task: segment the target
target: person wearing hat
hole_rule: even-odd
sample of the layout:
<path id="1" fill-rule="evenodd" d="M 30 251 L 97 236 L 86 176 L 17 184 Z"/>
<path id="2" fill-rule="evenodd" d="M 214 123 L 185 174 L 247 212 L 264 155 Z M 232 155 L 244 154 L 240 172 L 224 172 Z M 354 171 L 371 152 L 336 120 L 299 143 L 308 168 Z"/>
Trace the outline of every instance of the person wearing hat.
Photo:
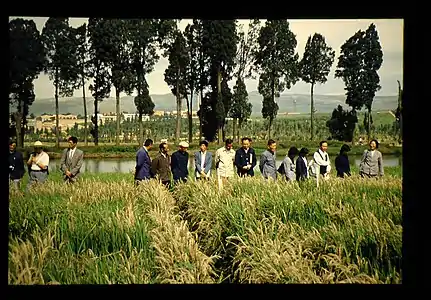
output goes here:
<path id="1" fill-rule="evenodd" d="M 181 181 L 186 182 L 189 174 L 188 171 L 189 154 L 187 151 L 188 147 L 189 149 L 189 144 L 187 142 L 183 141 L 179 143 L 179 149 L 172 154 L 171 157 L 171 169 L 173 176 L 174 184 L 176 184 Z"/>
<path id="2" fill-rule="evenodd" d="M 30 156 L 29 160 L 26 162 L 29 167 L 29 180 L 28 187 L 35 183 L 42 183 L 46 181 L 49 173 L 48 174 L 49 157 L 47 153 L 42 150 L 43 144 L 39 141 L 34 142 L 34 152 Z"/>
<path id="3" fill-rule="evenodd" d="M 337 177 L 344 178 L 346 174 L 347 176 L 351 176 L 350 169 L 350 164 L 347 153 L 351 150 L 349 146 L 345 144 L 341 147 L 339 155 L 336 157 L 335 162 L 335 166 L 337 173 Z"/>
<path id="4" fill-rule="evenodd" d="M 16 151 L 16 142 L 14 141 L 10 141 L 9 144 L 9 176 L 10 182 L 13 182 L 15 188 L 19 189 L 21 180 L 24 175 L 25 171 L 24 165 L 24 161 L 22 153 L 18 151 Z"/>
<path id="5" fill-rule="evenodd" d="M 231 149 L 233 148 L 233 140 L 229 138 L 225 140 L 225 146 L 217 150 L 215 154 L 215 164 L 218 176 L 224 181 L 234 176 L 234 172 L 235 150 Z"/>
<path id="6" fill-rule="evenodd" d="M 83 162 L 84 154 L 82 150 L 76 148 L 78 140 L 75 136 L 68 137 L 69 148 L 64 150 L 61 159 L 61 170 L 64 175 L 64 181 L 67 183 L 75 183 L 80 174 L 80 170 L 82 166 Z"/>

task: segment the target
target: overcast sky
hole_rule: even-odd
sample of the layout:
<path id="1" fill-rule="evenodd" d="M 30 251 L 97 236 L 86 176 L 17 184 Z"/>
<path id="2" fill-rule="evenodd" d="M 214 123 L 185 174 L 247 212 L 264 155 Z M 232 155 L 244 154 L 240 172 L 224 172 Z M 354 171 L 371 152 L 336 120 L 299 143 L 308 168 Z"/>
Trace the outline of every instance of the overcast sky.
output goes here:
<path id="1" fill-rule="evenodd" d="M 341 45 L 358 30 L 366 30 L 371 23 L 375 24 L 379 35 L 380 41 L 383 51 L 383 63 L 379 71 L 381 89 L 376 95 L 396 95 L 398 92 L 397 80 L 403 81 L 403 19 L 359 19 L 339 20 L 335 19 L 325 20 L 318 19 L 314 20 L 294 19 L 289 20 L 290 28 L 295 35 L 298 43 L 296 49 L 301 59 L 308 37 L 316 32 L 321 34 L 325 37 L 327 44 L 331 46 L 336 52 L 335 60 L 326 83 L 315 87 L 315 94 L 344 94 L 344 84 L 342 80 L 334 78 L 334 74 L 338 60 Z M 164 71 L 168 65 L 167 59 L 161 57 L 155 67 L 153 72 L 146 77 L 149 84 L 150 94 L 165 94 L 171 92 L 164 80 Z M 54 87 L 47 75 L 40 74 L 39 78 L 34 81 L 36 98 L 50 98 L 54 96 Z M 284 93 L 309 94 L 310 90 L 310 86 L 300 80 L 289 90 Z M 47 17 L 22 17 L 34 20 L 39 31 L 41 32 Z M 88 20 L 87 18 L 69 18 L 69 24 L 74 27 L 80 26 Z M 247 80 L 246 85 L 249 92 L 257 90 L 257 80 Z M 180 27 L 183 31 L 186 26 L 192 20 L 181 20 Z M 246 31 L 250 20 L 239 20 L 239 23 L 244 25 Z M 75 96 L 81 96 L 83 91 L 75 91 Z M 114 90 L 111 90 L 111 96 L 114 96 Z M 231 81 L 230 86 L 234 86 L 234 81 Z M 17 17 L 10 17 L 11 20 Z"/>

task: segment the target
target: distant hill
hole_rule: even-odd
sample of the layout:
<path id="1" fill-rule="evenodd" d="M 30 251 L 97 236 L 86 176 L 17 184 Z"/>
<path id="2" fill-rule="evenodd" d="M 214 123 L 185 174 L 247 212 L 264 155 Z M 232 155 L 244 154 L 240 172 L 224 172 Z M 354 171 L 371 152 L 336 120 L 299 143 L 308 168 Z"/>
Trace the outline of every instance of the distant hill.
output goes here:
<path id="1" fill-rule="evenodd" d="M 279 106 L 279 113 L 287 112 L 310 113 L 310 95 L 302 94 L 282 94 L 280 98 L 276 99 Z M 314 95 L 315 106 L 318 113 L 331 113 L 339 104 L 346 108 L 345 95 Z M 79 97 L 71 98 L 59 98 L 59 109 L 60 113 L 83 114 L 83 100 Z M 30 108 L 30 113 L 37 115 L 44 113 L 55 113 L 55 103 L 54 98 L 37 98 Z M 160 95 L 151 95 L 152 99 L 155 104 L 155 110 L 167 110 L 171 111 L 176 110 L 175 97 L 171 94 L 164 94 Z M 373 111 L 392 110 L 397 107 L 397 96 L 376 96 L 373 102 Z M 249 92 L 249 100 L 253 106 L 252 113 L 255 117 L 261 115 L 262 103 L 262 97 L 257 91 Z M 125 111 L 132 113 L 136 111 L 134 103 L 134 96 L 126 96 L 121 98 L 121 111 Z M 99 103 L 101 113 L 115 112 L 115 98 L 108 98 Z M 92 98 L 87 98 L 87 112 L 90 114 L 94 113 L 94 102 Z M 193 110 L 198 110 L 196 96 L 193 102 Z M 186 104 L 183 102 L 183 110 L 186 110 Z"/>

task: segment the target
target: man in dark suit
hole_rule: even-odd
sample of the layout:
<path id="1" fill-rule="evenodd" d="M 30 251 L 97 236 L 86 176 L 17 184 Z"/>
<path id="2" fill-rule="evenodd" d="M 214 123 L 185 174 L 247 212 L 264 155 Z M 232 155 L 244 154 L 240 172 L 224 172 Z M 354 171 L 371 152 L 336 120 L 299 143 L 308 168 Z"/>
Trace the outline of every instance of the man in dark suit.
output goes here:
<path id="1" fill-rule="evenodd" d="M 136 184 L 144 180 L 150 180 L 153 175 L 151 172 L 151 159 L 149 155 L 149 151 L 151 150 L 153 146 L 153 142 L 151 139 L 147 139 L 144 143 L 143 148 L 139 149 L 136 155 L 136 162 L 135 175 L 134 179 Z"/>
<path id="2" fill-rule="evenodd" d="M 159 153 L 157 157 L 152 161 L 151 166 L 151 170 L 154 175 L 166 188 L 171 189 L 171 172 L 170 168 L 171 158 L 169 154 L 169 147 L 167 143 L 163 142 L 159 146 Z"/>
<path id="3" fill-rule="evenodd" d="M 77 149 L 77 144 L 78 140 L 75 136 L 68 137 L 69 148 L 64 150 L 61 159 L 61 171 L 63 172 L 64 178 L 63 178 L 66 183 L 75 183 L 80 174 L 80 170 L 82 166 L 84 154 L 82 150 Z"/>
<path id="4" fill-rule="evenodd" d="M 23 156 L 21 152 L 17 151 L 16 150 L 16 144 L 14 141 L 10 141 L 9 144 L 9 159 L 8 157 L 9 165 L 9 177 L 10 181 L 14 183 L 15 188 L 19 189 L 21 180 L 24 175 L 25 171 Z"/>
<path id="5" fill-rule="evenodd" d="M 204 140 L 200 142 L 200 151 L 194 153 L 195 161 L 195 173 L 196 179 L 204 179 L 209 180 L 212 166 L 212 153 L 208 151 L 207 152 L 208 145 L 209 143 L 205 140 Z"/>
<path id="6" fill-rule="evenodd" d="M 235 154 L 235 167 L 236 165 L 238 175 L 243 177 L 248 176 L 254 177 L 254 170 L 253 170 L 257 163 L 257 160 L 255 152 L 253 148 L 251 148 L 251 139 L 247 137 L 243 137 L 241 141 L 242 141 L 242 148 L 238 149 Z"/>
<path id="7" fill-rule="evenodd" d="M 190 146 L 187 142 L 183 141 L 179 143 L 179 150 L 173 153 L 171 157 L 171 168 L 173 176 L 174 184 L 176 184 L 180 181 L 186 182 L 189 172 L 188 174 L 188 169 L 189 155 L 186 149 Z"/>

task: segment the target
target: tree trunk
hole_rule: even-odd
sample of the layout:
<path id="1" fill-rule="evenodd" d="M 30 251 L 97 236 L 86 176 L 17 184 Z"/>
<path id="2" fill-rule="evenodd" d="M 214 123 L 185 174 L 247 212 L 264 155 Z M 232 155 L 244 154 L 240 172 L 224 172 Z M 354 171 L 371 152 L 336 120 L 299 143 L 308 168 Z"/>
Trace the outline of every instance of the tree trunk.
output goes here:
<path id="1" fill-rule="evenodd" d="M 370 128 L 371 112 L 371 108 L 368 108 L 367 126 L 367 136 L 369 142 L 370 140 Z"/>
<path id="2" fill-rule="evenodd" d="M 271 139 L 271 125 L 272 127 L 273 118 L 271 117 L 269 118 L 268 133 L 268 138 L 267 138 L 268 140 Z"/>
<path id="3" fill-rule="evenodd" d="M 192 143 L 193 133 L 193 127 L 192 110 L 193 92 L 193 91 L 191 92 L 190 101 L 187 95 L 186 96 L 186 100 L 188 115 L 188 141 L 190 145 Z"/>
<path id="4" fill-rule="evenodd" d="M 181 129 L 181 105 L 182 107 L 181 99 L 179 91 L 180 72 L 180 68 L 178 68 L 176 86 L 176 97 L 177 111 L 176 126 L 175 141 L 178 143 L 180 139 Z"/>
<path id="5" fill-rule="evenodd" d="M 116 146 L 119 146 L 120 125 L 120 90 L 117 88 L 115 88 L 116 96 L 116 134 L 115 136 Z"/>
<path id="6" fill-rule="evenodd" d="M 83 75 L 82 77 L 83 96 L 84 114 L 84 140 L 85 146 L 88 146 L 88 132 L 87 115 L 86 96 L 85 93 L 85 80 Z"/>
<path id="7" fill-rule="evenodd" d="M 399 132 L 398 143 L 401 144 L 402 142 L 402 127 L 403 123 L 402 113 L 402 92 L 401 85 L 399 80 L 397 80 L 398 86 L 398 102 L 399 120 L 399 129 L 398 127 Z"/>
<path id="8" fill-rule="evenodd" d="M 400 110 L 399 121 L 399 139 L 398 143 L 401 144 L 402 142 L 403 137 L 402 133 L 403 127 L 403 120 L 401 111 Z"/>
<path id="9" fill-rule="evenodd" d="M 24 146 L 22 134 L 22 117 L 24 114 L 24 102 L 20 100 L 18 100 L 19 102 L 18 109 L 16 113 L 14 114 L 15 124 L 16 134 L 17 148 L 23 148 Z"/>
<path id="10" fill-rule="evenodd" d="M 27 121 L 26 119 L 26 115 L 24 114 L 24 110 L 22 110 L 22 119 L 21 136 L 22 144 L 24 145 L 25 140 L 26 128 Z"/>
<path id="11" fill-rule="evenodd" d="M 311 123 L 310 136 L 311 136 L 310 140 L 313 141 L 314 137 L 314 101 L 313 97 L 314 91 L 314 83 L 312 83 L 311 86 L 311 94 L 310 92 L 311 98 L 311 113 L 310 111 Z"/>
<path id="12" fill-rule="evenodd" d="M 236 138 L 236 134 L 237 126 L 236 127 L 238 119 L 237 118 L 233 118 L 233 140 L 237 139 Z"/>
<path id="13" fill-rule="evenodd" d="M 221 141 L 222 143 L 223 137 L 223 126 L 222 122 L 220 122 L 218 130 L 218 140 L 217 142 L 219 145 Z M 221 98 L 221 73 L 219 69 L 218 73 L 217 82 L 217 88 L 218 94 Z"/>
<path id="14" fill-rule="evenodd" d="M 94 136 L 94 142 L 95 146 L 98 146 L 98 137 L 99 139 L 98 132 L 98 99 L 95 99 L 94 102 L 95 121 L 94 128 L 95 135 Z"/>
<path id="15" fill-rule="evenodd" d="M 275 79 L 273 74 L 272 76 L 271 93 L 271 98 L 274 103 L 275 101 Z M 271 131 L 272 119 L 273 119 L 272 115 L 274 115 L 274 111 L 272 111 L 270 115 L 271 115 L 269 119 L 268 134 L 267 140 L 271 138 Z"/>
<path id="16" fill-rule="evenodd" d="M 142 146 L 144 142 L 144 138 L 143 133 L 144 135 L 143 128 L 142 115 L 140 112 L 139 117 L 139 144 L 140 148 Z"/>
<path id="17" fill-rule="evenodd" d="M 237 135 L 237 140 L 239 144 L 240 141 L 240 132 L 242 125 L 242 120 L 241 122 L 238 118 L 238 122 Z"/>
<path id="18" fill-rule="evenodd" d="M 58 74 L 58 68 L 56 68 L 55 81 L 55 101 L 56 119 L 56 148 L 59 148 L 60 136 L 59 119 L 59 115 L 58 92 L 59 83 Z"/>
<path id="19" fill-rule="evenodd" d="M 199 109 L 201 117 L 199 117 L 199 141 L 203 140 L 202 139 L 203 134 L 202 125 L 202 115 L 203 117 L 202 108 L 203 93 L 203 89 L 201 89 L 200 92 L 200 96 Z"/>

